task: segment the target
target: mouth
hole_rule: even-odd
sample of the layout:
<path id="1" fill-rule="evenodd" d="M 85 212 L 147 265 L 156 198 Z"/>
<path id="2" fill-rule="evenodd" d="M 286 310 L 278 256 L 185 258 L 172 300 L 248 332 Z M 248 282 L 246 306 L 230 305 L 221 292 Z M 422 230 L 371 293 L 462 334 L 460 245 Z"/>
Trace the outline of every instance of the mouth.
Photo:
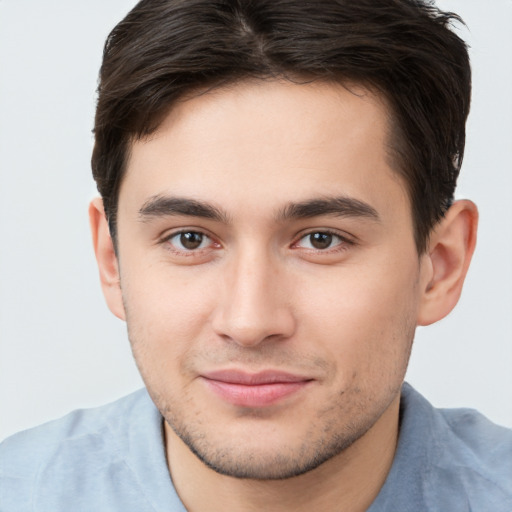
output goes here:
<path id="1" fill-rule="evenodd" d="M 302 390 L 314 381 L 311 378 L 280 371 L 268 370 L 256 373 L 252 373 L 236 370 L 220 370 L 201 375 L 202 379 L 210 391 L 228 403 L 241 407 L 265 407 L 276 403 Z"/>

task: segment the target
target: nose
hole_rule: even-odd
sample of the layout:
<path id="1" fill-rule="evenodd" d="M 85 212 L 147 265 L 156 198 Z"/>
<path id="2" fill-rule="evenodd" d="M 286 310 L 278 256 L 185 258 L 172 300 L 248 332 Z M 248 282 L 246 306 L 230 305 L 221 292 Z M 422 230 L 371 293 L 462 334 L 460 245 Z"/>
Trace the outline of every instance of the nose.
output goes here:
<path id="1" fill-rule="evenodd" d="M 290 291 L 286 285 L 286 278 L 285 271 L 260 252 L 239 257 L 224 269 L 226 273 L 225 286 L 214 314 L 213 323 L 213 328 L 217 335 L 245 347 L 253 347 L 270 340 L 280 340 L 288 338 L 293 334 L 296 328 L 296 324 L 291 301 Z"/>

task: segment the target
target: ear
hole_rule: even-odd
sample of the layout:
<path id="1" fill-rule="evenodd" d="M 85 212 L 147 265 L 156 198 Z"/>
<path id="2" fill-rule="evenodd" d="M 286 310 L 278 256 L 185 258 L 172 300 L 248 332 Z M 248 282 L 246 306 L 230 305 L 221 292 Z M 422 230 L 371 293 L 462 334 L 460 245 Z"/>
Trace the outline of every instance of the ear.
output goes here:
<path id="1" fill-rule="evenodd" d="M 423 269 L 425 277 L 422 284 L 423 288 L 418 317 L 418 325 L 429 325 L 445 317 L 457 304 L 475 247 L 478 218 L 478 212 L 475 204 L 467 200 L 461 200 L 454 203 L 449 209 L 442 220 L 432 232 L 429 242 L 427 252 L 422 258 Z"/>
<path id="2" fill-rule="evenodd" d="M 120 319 L 125 320 L 125 314 L 120 283 L 119 267 L 118 262 L 103 206 L 103 200 L 99 197 L 92 200 L 89 206 L 89 217 L 94 249 L 99 270 L 100 280 L 104 296 L 108 306 L 112 313 Z"/>

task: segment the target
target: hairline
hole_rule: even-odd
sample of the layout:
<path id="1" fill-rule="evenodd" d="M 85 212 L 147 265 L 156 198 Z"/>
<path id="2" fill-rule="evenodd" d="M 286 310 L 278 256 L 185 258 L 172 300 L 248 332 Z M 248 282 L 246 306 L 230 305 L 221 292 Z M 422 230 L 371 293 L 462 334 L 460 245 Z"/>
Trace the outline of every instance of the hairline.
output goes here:
<path id="1" fill-rule="evenodd" d="M 177 105 L 210 93 L 221 92 L 247 83 L 263 84 L 269 82 L 286 82 L 297 85 L 306 85 L 316 83 L 326 84 L 342 87 L 352 94 L 359 96 L 351 87 L 362 88 L 385 108 L 387 127 L 384 144 L 386 162 L 392 171 L 394 176 L 398 178 L 397 182 L 404 190 L 408 199 L 410 217 L 412 222 L 416 248 L 419 256 L 425 252 L 429 237 L 421 237 L 418 228 L 413 206 L 414 194 L 411 185 L 413 180 L 407 179 L 406 164 L 399 148 L 408 142 L 398 121 L 398 116 L 387 93 L 378 86 L 367 81 L 353 79 L 341 76 L 330 76 L 326 77 L 307 73 L 300 74 L 295 72 L 271 75 L 223 77 L 210 82 L 191 86 L 175 98 L 155 116 L 156 121 L 146 133 L 130 133 L 124 141 L 123 164 L 118 175 L 118 184 L 114 190 L 115 194 L 109 198 L 109 205 L 110 213 L 107 221 L 116 253 L 118 252 L 117 232 L 117 216 L 120 192 L 130 163 L 132 149 L 136 142 L 146 140 L 159 131 L 162 125 Z"/>

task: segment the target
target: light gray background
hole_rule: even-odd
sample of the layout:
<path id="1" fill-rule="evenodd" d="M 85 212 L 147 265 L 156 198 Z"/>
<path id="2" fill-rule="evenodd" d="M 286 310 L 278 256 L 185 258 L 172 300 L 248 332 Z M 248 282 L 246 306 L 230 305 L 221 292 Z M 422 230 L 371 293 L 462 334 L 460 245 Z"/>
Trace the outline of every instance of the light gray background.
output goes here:
<path id="1" fill-rule="evenodd" d="M 89 170 L 96 82 L 104 38 L 115 23 L 136 3 L 132 0 L 92 0 L 84 1 L 44 0 L 0 0 L 0 439 L 16 431 L 59 416 L 72 409 L 105 403 L 142 386 L 131 357 L 124 324 L 109 314 L 101 295 L 88 229 L 87 204 L 96 191 Z M 459 32 L 470 44 L 474 71 L 474 96 L 469 125 L 467 149 L 458 196 L 475 199 L 481 211 L 479 244 L 460 304 L 448 319 L 418 332 L 407 379 L 438 406 L 467 406 L 479 409 L 495 421 L 512 427 L 512 30 L 512 0 L 443 0 L 439 5 L 460 13 L 470 28 Z"/>

